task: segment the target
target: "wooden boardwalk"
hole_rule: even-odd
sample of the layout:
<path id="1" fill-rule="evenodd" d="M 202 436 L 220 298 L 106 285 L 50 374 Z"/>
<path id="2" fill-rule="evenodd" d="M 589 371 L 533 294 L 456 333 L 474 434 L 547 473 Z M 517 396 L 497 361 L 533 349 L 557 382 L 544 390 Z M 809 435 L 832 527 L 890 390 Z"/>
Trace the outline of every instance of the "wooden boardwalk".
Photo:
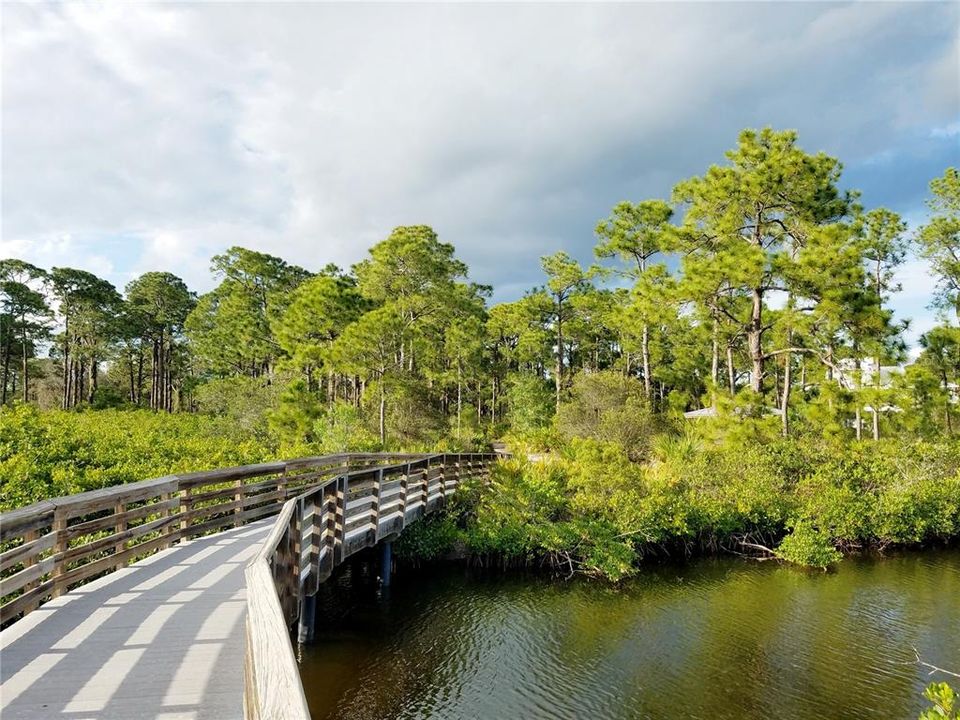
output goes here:
<path id="1" fill-rule="evenodd" d="M 380 545 L 389 559 L 389 544 L 410 523 L 445 506 L 462 482 L 486 482 L 498 455 L 486 453 L 412 455 L 346 453 L 168 476 L 47 500 L 0 515 L 0 623 L 7 626 L 0 634 L 0 718 L 38 720 L 100 718 L 310 720 L 290 631 L 297 625 L 300 639 L 310 639 L 317 589 L 344 560 L 363 549 Z"/>
<path id="2" fill-rule="evenodd" d="M 0 633 L 0 716 L 4 720 L 44 720 L 93 718 L 187 720 L 214 718 L 237 720 L 243 716 L 245 591 L 244 569 L 270 531 L 271 518 L 179 544 L 51 600 Z"/>

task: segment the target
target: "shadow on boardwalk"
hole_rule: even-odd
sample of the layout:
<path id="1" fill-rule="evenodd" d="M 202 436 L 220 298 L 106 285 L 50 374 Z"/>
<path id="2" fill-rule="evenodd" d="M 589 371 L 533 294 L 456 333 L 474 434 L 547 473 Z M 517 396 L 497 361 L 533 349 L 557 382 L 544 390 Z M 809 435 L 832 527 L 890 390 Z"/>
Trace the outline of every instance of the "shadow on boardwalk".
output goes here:
<path id="1" fill-rule="evenodd" d="M 81 587 L 45 605 L 0 633 L 0 712 L 3 720 L 37 720 L 94 718 L 235 719 L 242 717 L 245 595 L 243 569 L 269 531 L 270 519 L 175 546 L 136 564 Z"/>

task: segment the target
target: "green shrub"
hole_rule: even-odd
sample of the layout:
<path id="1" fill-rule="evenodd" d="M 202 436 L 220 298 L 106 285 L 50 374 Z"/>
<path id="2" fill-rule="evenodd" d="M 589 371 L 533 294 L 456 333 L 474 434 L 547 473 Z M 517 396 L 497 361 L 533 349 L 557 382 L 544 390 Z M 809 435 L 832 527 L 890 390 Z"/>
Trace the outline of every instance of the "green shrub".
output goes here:
<path id="1" fill-rule="evenodd" d="M 803 566 L 824 569 L 840 560 L 842 556 L 835 548 L 828 534 L 806 523 L 799 522 L 794 527 L 791 533 L 784 537 L 776 550 L 776 555 L 789 562 Z"/>
<path id="2" fill-rule="evenodd" d="M 451 551 L 461 536 L 454 517 L 446 514 L 434 514 L 414 523 L 404 530 L 395 544 L 397 555 L 401 558 L 414 561 L 431 561 L 442 557 Z"/>
<path id="3" fill-rule="evenodd" d="M 322 409 L 319 417 L 314 421 L 313 434 L 316 439 L 316 451 L 320 454 L 330 454 L 350 452 L 370 452 L 379 448 L 379 439 L 367 426 L 359 409 L 349 403 L 338 401 L 330 406 Z"/>
<path id="4" fill-rule="evenodd" d="M 581 372 L 574 377 L 569 400 L 560 407 L 555 419 L 555 424 L 561 436 L 568 440 L 575 438 L 586 438 L 618 444 L 631 459 L 639 460 L 647 455 L 652 437 L 658 425 L 645 397 L 643 385 L 635 378 L 627 377 L 616 371 L 591 372 Z"/>
<path id="5" fill-rule="evenodd" d="M 242 438 L 228 420 L 202 415 L 156 413 L 145 410 L 104 410 L 80 412 L 40 411 L 30 406 L 0 407 L 0 507 L 7 509 L 49 498 L 175 473 L 260 462 L 274 456 L 274 447 L 249 437 Z"/>
<path id="6" fill-rule="evenodd" d="M 924 691 L 924 697 L 933 703 L 932 707 L 924 710 L 919 716 L 919 720 L 960 720 L 960 699 L 957 694 L 946 682 L 930 683 Z"/>

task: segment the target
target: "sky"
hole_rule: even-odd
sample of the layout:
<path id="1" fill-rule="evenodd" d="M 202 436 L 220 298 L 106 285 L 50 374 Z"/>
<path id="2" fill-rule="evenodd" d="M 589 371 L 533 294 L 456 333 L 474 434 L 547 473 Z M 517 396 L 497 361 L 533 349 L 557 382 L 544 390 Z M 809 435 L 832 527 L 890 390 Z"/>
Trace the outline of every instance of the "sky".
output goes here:
<path id="1" fill-rule="evenodd" d="M 171 270 L 199 292 L 210 290 L 209 258 L 234 244 L 268 252 L 315 271 L 331 261 L 347 268 L 399 224 L 429 224 L 470 266 L 472 279 L 495 287 L 494 301 L 514 300 L 542 280 L 539 257 L 562 249 L 584 262 L 592 261 L 593 228 L 617 201 L 668 197 L 674 184 L 721 161 L 743 127 L 796 128 L 804 150 L 828 152 L 844 162 L 843 186 L 860 190 L 866 207 L 883 205 L 903 214 L 913 228 L 924 221 L 928 181 L 960 163 L 960 2 L 527 4 L 112 3 L 0 4 L 2 35 L 2 126 L 0 130 L 0 257 L 19 257 L 45 267 L 70 265 L 96 272 L 120 287 L 147 270 Z M 910 341 L 936 321 L 928 305 L 933 282 L 923 261 L 911 257 L 898 274 L 904 290 L 893 301 L 899 318 L 911 318 Z"/>

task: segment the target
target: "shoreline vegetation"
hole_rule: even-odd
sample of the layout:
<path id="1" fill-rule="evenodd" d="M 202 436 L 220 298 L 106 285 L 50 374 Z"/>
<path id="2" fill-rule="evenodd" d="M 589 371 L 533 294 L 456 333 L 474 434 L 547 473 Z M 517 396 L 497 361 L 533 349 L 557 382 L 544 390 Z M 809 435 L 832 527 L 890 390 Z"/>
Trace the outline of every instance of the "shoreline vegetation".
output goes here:
<path id="1" fill-rule="evenodd" d="M 541 568 L 559 576 L 583 574 L 615 582 L 631 576 L 648 560 L 681 560 L 709 554 L 731 554 L 754 560 L 776 560 L 824 570 L 852 553 L 954 546 L 960 533 L 960 446 L 944 442 L 885 442 L 878 446 L 832 448 L 795 440 L 707 445 L 689 437 L 665 439 L 646 464 L 633 463 L 614 444 L 578 439 L 543 461 L 509 460 L 494 471 L 493 493 L 476 487 L 461 492 L 449 512 L 410 528 L 398 542 L 398 557 L 414 564 L 453 556 L 481 566 Z"/>
<path id="2" fill-rule="evenodd" d="M 839 160 L 801 149 L 796 131 L 744 130 L 721 162 L 675 186 L 666 198 L 618 202 L 594 229 L 596 263 L 586 267 L 563 251 L 542 258 L 543 283 L 516 301 L 490 304 L 491 288 L 473 282 L 454 248 L 427 225 L 399 226 L 348 271 L 329 264 L 314 272 L 265 253 L 234 246 L 211 260 L 214 289 L 199 296 L 172 272 L 147 272 L 120 290 L 83 269 L 37 267 L 16 258 L 0 262 L 0 509 L 168 473 L 343 451 L 470 451 L 503 439 L 518 456 L 543 452 L 544 462 L 509 461 L 496 471 L 489 497 L 468 488 L 448 518 L 423 525 L 403 546 L 427 557 L 454 543 L 479 558 L 548 563 L 559 570 L 620 579 L 647 556 L 719 550 L 825 568 L 851 549 L 946 542 L 960 535 L 960 452 L 955 438 L 960 380 L 960 264 L 960 174 L 952 167 L 930 183 L 929 216 L 913 229 L 889 209 L 863 207 L 858 192 L 843 186 Z M 890 310 L 898 272 L 909 256 L 925 259 L 936 289 L 937 324 L 923 335 L 912 362 L 905 342 L 906 323 Z"/>

